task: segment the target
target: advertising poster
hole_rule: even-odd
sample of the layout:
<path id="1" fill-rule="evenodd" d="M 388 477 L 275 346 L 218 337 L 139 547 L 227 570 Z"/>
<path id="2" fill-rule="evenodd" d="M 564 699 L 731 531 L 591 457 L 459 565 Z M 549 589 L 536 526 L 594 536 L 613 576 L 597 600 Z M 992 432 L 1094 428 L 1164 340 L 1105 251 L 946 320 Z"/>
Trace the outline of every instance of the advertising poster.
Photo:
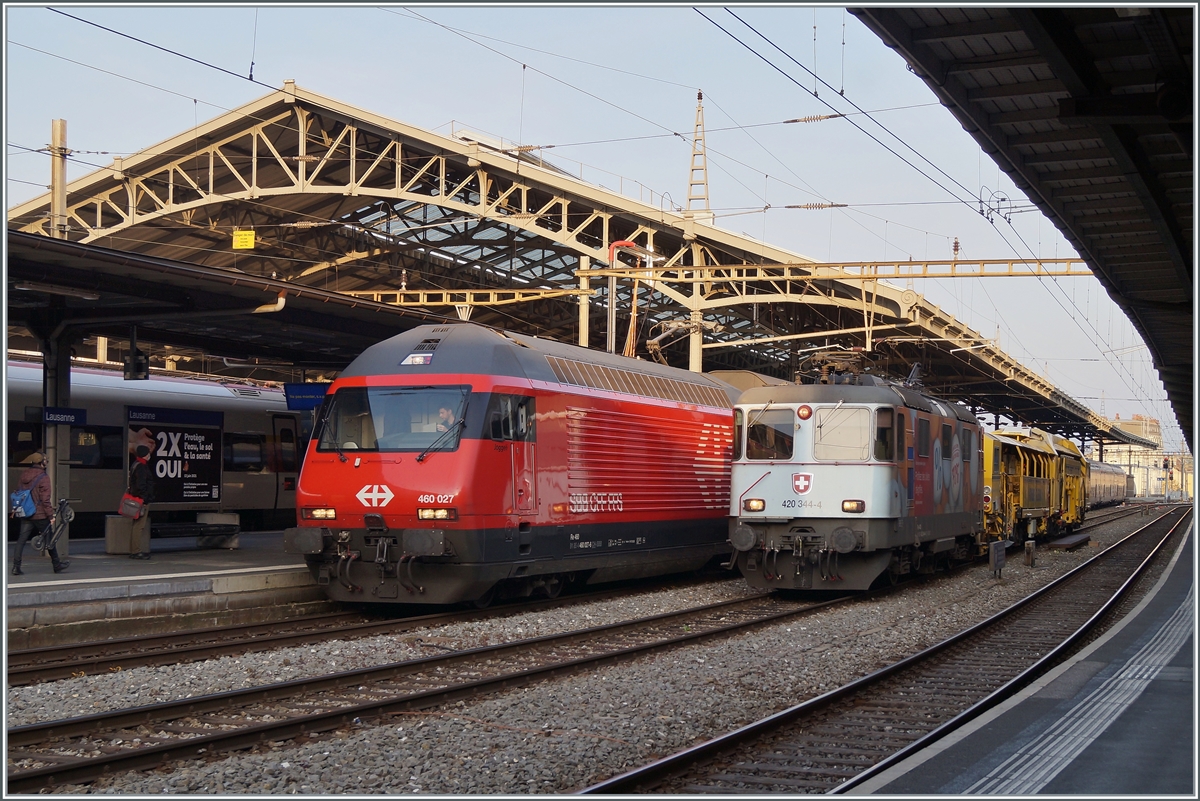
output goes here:
<path id="1" fill-rule="evenodd" d="M 133 463 L 137 446 L 146 445 L 150 450 L 148 463 L 154 477 L 154 503 L 204 503 L 219 504 L 221 496 L 223 412 L 170 409 L 131 406 L 127 408 L 129 464 Z"/>

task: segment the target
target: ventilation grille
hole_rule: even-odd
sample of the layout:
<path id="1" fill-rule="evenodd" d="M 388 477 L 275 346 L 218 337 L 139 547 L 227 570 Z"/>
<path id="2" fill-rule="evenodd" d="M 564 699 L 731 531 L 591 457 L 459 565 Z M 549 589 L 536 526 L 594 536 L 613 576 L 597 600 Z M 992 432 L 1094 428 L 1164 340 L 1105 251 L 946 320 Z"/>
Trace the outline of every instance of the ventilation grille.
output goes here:
<path id="1" fill-rule="evenodd" d="M 624 393 L 646 397 L 720 408 L 731 408 L 727 394 L 710 386 L 557 357 L 547 356 L 547 361 L 560 383 L 571 385 Z"/>
<path id="2" fill-rule="evenodd" d="M 233 395 L 241 397 L 262 397 L 264 394 L 260 389 L 230 386 L 225 386 Z"/>
<path id="3" fill-rule="evenodd" d="M 432 352 L 437 348 L 441 341 L 441 339 L 427 339 L 421 341 L 417 346 L 412 349 L 412 352 Z"/>

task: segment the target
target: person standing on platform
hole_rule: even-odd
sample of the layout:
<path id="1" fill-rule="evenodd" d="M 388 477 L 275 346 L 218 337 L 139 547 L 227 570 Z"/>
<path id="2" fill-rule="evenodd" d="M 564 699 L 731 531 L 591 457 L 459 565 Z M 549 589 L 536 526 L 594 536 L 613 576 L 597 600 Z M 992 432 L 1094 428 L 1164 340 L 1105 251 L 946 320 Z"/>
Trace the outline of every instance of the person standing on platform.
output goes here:
<path id="1" fill-rule="evenodd" d="M 46 471 L 47 461 L 45 455 L 39 452 L 33 454 L 30 465 L 20 476 L 17 490 L 29 490 L 35 505 L 35 510 L 32 516 L 21 520 L 18 539 L 11 567 L 11 575 L 23 575 L 22 564 L 23 550 L 30 536 L 36 531 L 38 535 L 46 535 L 55 518 L 50 479 Z M 49 549 L 54 573 L 60 573 L 67 569 L 69 562 L 60 559 L 56 547 L 51 546 Z"/>
<path id="2" fill-rule="evenodd" d="M 137 445 L 135 452 L 135 460 L 130 470 L 128 486 L 128 493 L 143 502 L 143 508 L 138 518 L 132 521 L 131 532 L 131 544 L 133 552 L 129 558 L 145 560 L 150 558 L 150 541 L 151 535 L 149 506 L 154 496 L 154 477 L 148 462 L 150 448 L 145 445 Z"/>

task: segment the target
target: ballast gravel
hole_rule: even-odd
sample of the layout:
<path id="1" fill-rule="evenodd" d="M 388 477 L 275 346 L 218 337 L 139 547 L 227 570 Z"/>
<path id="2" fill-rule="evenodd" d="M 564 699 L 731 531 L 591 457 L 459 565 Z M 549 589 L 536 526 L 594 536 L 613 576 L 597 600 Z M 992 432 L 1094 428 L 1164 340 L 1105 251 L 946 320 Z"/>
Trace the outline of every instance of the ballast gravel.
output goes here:
<path id="1" fill-rule="evenodd" d="M 744 634 L 435 709 L 361 723 L 304 744 L 276 743 L 257 750 L 174 764 L 152 772 L 132 772 L 56 791 L 130 794 L 531 793 L 569 793 L 780 711 L 923 649 L 998 612 L 1081 563 L 1152 518 L 1134 515 L 1092 531 L 1092 545 L 1073 552 L 1038 550 L 1032 569 L 1016 551 L 998 580 L 984 563 L 939 580 L 916 584 L 889 598 L 861 601 Z M 429 644 L 456 650 L 640 617 L 751 593 L 741 581 L 661 590 L 559 610 L 528 613 L 494 620 L 271 652 L 9 689 L 9 726 L 226 690 L 429 655 Z"/>

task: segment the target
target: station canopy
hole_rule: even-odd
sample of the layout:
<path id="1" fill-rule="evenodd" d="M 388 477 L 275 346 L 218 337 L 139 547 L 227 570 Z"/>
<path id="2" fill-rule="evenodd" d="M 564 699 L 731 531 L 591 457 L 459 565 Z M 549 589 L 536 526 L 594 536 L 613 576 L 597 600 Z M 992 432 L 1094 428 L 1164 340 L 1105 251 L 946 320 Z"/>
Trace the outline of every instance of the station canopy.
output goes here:
<path id="1" fill-rule="evenodd" d="M 1196 5 L 1165 4 L 1153 7 L 951 7 L 907 8 L 883 5 L 850 11 L 901 55 L 986 152 L 1055 225 L 1078 252 L 1145 341 L 1187 442 L 1192 443 L 1194 404 L 1194 134 Z"/>
<path id="2" fill-rule="evenodd" d="M 80 348 L 94 336 L 121 338 L 136 323 L 138 342 L 196 350 L 232 363 L 254 360 L 336 371 L 368 345 L 422 323 L 462 319 L 543 337 L 629 352 L 682 367 L 751 370 L 793 380 L 814 351 L 865 346 L 871 371 L 902 379 L 919 363 L 925 390 L 975 409 L 1070 436 L 1153 446 L 1096 414 L 913 290 L 820 267 L 808 258 L 715 226 L 711 215 L 635 198 L 571 175 L 523 147 L 468 133 L 440 135 L 320 96 L 287 82 L 282 89 L 68 184 L 64 218 L 53 221 L 49 194 L 9 210 L 8 274 L 10 338 L 27 332 L 40 339 L 68 327 L 80 336 Z"/>

